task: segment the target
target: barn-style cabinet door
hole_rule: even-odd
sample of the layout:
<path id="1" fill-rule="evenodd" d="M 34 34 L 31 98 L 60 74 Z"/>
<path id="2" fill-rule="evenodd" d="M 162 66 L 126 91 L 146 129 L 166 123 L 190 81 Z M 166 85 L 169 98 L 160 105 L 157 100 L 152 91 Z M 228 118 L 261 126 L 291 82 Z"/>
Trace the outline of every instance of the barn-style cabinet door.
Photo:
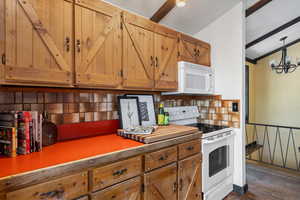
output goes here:
<path id="1" fill-rule="evenodd" d="M 122 57 L 121 18 L 121 13 L 119 9 L 99 0 L 89 0 L 83 1 L 79 0 L 75 0 L 75 57 L 76 85 L 90 87 L 117 88 L 120 86 L 122 78 Z"/>
<path id="2" fill-rule="evenodd" d="M 124 13 L 122 18 L 123 22 L 123 85 L 124 88 L 133 89 L 152 89 L 154 86 L 154 70 L 155 65 L 154 52 L 154 33 L 151 31 L 155 28 L 155 23 L 141 17 L 125 12 Z"/>
<path id="3" fill-rule="evenodd" d="M 157 26 L 154 37 L 155 45 L 154 43 L 155 48 L 154 52 L 155 58 L 155 89 L 162 90 L 176 90 L 178 87 L 178 67 L 177 63 L 178 59 L 178 43 L 179 45 L 177 34 L 176 32 L 161 26 Z"/>
<path id="4" fill-rule="evenodd" d="M 178 200 L 202 200 L 202 188 L 201 179 L 202 181 L 201 173 L 202 169 L 201 168 L 201 158 L 199 154 L 194 156 L 193 156 L 181 161 L 179 161 L 178 166 Z"/>
<path id="5" fill-rule="evenodd" d="M 9 84 L 16 84 L 62 86 L 71 86 L 73 81 L 73 53 L 72 49 L 73 39 L 72 35 L 73 31 L 73 8 L 72 1 L 66 0 L 1 0 L 1 17 L 3 12 L 3 2 L 5 6 L 5 38 L 4 43 L 5 47 L 5 51 L 2 55 L 3 71 L 2 81 Z"/>
<path id="6" fill-rule="evenodd" d="M 170 165 L 153 171 L 145 174 L 144 177 L 145 191 L 144 196 L 144 200 L 176 200 L 177 198 L 177 164 L 175 163 Z"/>
<path id="7" fill-rule="evenodd" d="M 210 58 L 210 46 L 209 44 L 196 39 L 190 36 L 182 34 L 180 34 L 180 35 L 179 60 L 181 61 L 185 61 L 193 63 L 202 65 L 209 66 L 211 65 Z"/>

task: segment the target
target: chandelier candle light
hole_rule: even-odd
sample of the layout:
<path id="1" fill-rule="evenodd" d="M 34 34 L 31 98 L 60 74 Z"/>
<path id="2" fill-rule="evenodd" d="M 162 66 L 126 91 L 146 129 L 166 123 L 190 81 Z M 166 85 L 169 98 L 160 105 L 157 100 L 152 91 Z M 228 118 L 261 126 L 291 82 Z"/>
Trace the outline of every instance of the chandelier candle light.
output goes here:
<path id="1" fill-rule="evenodd" d="M 300 65 L 300 59 L 297 59 L 297 64 L 292 64 L 291 59 L 288 55 L 287 57 L 287 47 L 285 41 L 287 38 L 287 36 L 284 37 L 279 40 L 283 42 L 282 50 L 281 48 L 282 54 L 282 56 L 280 61 L 278 65 L 278 62 L 274 60 L 269 61 L 271 62 L 269 63 L 271 68 L 276 71 L 276 73 L 280 74 L 285 73 L 291 73 L 295 71 Z"/>
<path id="2" fill-rule="evenodd" d="M 177 7 L 184 7 L 186 4 L 186 0 L 176 0 L 176 3 Z"/>

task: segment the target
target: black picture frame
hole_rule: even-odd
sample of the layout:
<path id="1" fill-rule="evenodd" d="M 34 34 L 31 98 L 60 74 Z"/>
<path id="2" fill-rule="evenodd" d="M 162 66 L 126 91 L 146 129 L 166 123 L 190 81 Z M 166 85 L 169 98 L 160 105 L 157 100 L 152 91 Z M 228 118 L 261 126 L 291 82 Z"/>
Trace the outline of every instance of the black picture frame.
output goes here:
<path id="1" fill-rule="evenodd" d="M 136 108 L 137 114 L 136 112 L 137 120 L 139 120 L 135 124 L 139 126 L 141 125 L 141 120 L 139 106 L 139 101 L 137 97 L 118 96 L 117 98 L 118 100 L 118 111 L 120 119 L 119 122 L 120 120 L 120 127 L 123 129 L 127 129 L 129 125 L 125 124 L 127 120 L 125 120 L 126 118 L 123 112 L 125 110 L 123 109 L 122 108 L 122 100 L 135 100 Z"/>
<path id="2" fill-rule="evenodd" d="M 157 123 L 155 110 L 155 106 L 154 95 L 152 94 L 127 94 L 124 96 L 129 97 L 137 97 L 139 101 L 139 108 L 141 123 L 141 125 L 146 126 L 155 126 Z M 141 113 L 143 109 L 141 109 L 141 104 L 140 106 L 141 100 L 142 98 L 147 96 L 151 98 L 152 98 L 152 106 L 149 107 L 153 107 L 153 110 L 149 111 L 147 106 L 147 110 L 149 114 L 150 113 L 149 115 L 152 115 L 148 118 L 151 118 L 151 121 L 144 121 L 143 116 L 143 114 Z"/>

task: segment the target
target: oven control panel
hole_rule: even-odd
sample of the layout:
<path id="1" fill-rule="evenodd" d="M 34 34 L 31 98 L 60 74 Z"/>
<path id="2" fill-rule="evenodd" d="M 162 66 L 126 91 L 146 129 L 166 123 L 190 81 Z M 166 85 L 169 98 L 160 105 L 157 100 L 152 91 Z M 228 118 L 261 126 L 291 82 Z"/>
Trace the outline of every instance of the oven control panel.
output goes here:
<path id="1" fill-rule="evenodd" d="M 167 107 L 166 106 L 165 111 L 169 113 L 170 118 L 170 122 L 178 122 L 178 124 L 181 124 L 180 121 L 184 121 L 196 119 L 200 116 L 199 111 L 197 106 L 183 106 L 179 107 Z"/>

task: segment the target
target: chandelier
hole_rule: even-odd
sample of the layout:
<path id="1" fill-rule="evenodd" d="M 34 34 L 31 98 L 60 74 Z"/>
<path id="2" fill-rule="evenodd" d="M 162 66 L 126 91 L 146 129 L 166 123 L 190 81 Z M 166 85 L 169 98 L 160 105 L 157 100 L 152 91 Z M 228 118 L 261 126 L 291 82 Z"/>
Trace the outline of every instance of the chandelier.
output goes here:
<path id="1" fill-rule="evenodd" d="M 281 59 L 279 63 L 277 61 L 273 60 L 271 60 L 269 64 L 272 69 L 272 70 L 277 71 L 275 72 L 279 74 L 286 73 L 291 73 L 295 71 L 300 65 L 300 59 L 298 59 L 297 64 L 292 64 L 291 58 L 288 56 L 287 55 L 287 47 L 285 42 L 288 37 L 286 36 L 282 38 L 279 40 L 283 42 L 283 45 L 281 49 L 282 53 L 282 55 Z"/>

